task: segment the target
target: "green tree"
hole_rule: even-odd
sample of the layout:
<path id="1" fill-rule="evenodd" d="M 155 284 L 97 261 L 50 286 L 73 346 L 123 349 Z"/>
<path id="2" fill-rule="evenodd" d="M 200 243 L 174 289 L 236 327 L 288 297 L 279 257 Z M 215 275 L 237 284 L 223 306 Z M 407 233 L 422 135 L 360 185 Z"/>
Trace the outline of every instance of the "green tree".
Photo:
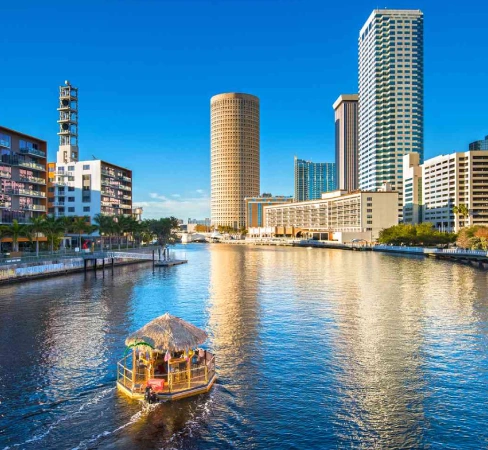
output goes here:
<path id="1" fill-rule="evenodd" d="M 18 239 L 21 237 L 25 237 L 28 231 L 26 225 L 20 224 L 15 218 L 11 225 L 7 225 L 5 235 L 12 238 L 12 252 L 19 252 Z"/>
<path id="2" fill-rule="evenodd" d="M 436 231 L 431 223 L 422 223 L 417 225 L 405 224 L 399 224 L 380 231 L 379 236 L 379 242 L 384 244 L 401 245 L 414 245 L 429 246 L 445 244 L 455 241 L 456 235 L 453 233 L 447 233 Z"/>
<path id="3" fill-rule="evenodd" d="M 469 210 L 466 204 L 461 204 L 456 206 L 453 206 L 453 213 L 457 216 L 461 218 L 462 217 L 463 219 L 469 216 Z"/>
<path id="4" fill-rule="evenodd" d="M 43 232 L 47 238 L 50 243 L 51 254 L 54 252 L 55 242 L 58 242 L 63 235 L 65 228 L 65 222 L 53 216 L 46 216 L 43 226 Z"/>
<path id="5" fill-rule="evenodd" d="M 82 246 L 81 239 L 82 234 L 89 233 L 91 233 L 92 229 L 92 228 L 89 222 L 89 218 L 87 217 L 75 217 L 71 225 L 71 231 L 74 233 L 78 234 L 78 246 L 80 247 L 80 251 Z"/>
<path id="6" fill-rule="evenodd" d="M 146 223 L 148 228 L 149 232 L 153 234 L 158 240 L 159 245 L 165 246 L 169 244 L 173 244 L 178 238 L 176 234 L 179 228 L 179 223 L 177 218 L 173 217 L 167 217 L 169 218 L 154 219 L 144 220 L 143 223 Z"/>
<path id="7" fill-rule="evenodd" d="M 39 254 L 39 234 L 42 233 L 45 220 L 45 216 L 43 215 L 41 216 L 35 216 L 31 218 L 30 223 L 30 228 L 36 239 L 36 256 L 40 255 Z"/>
<path id="8" fill-rule="evenodd" d="M 94 225 L 99 233 L 101 238 L 101 245 L 102 251 L 104 248 L 104 237 L 109 235 L 110 245 L 111 249 L 111 238 L 112 228 L 111 228 L 113 220 L 110 216 L 100 214 L 96 214 L 93 219 Z"/>

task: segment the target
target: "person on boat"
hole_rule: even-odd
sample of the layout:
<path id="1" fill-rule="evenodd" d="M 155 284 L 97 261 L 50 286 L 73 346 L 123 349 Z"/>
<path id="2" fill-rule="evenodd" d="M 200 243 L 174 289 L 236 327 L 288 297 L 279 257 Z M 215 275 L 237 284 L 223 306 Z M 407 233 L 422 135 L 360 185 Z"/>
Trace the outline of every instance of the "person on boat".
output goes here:
<path id="1" fill-rule="evenodd" d="M 144 399 L 149 403 L 151 403 L 151 393 L 152 389 L 151 386 L 146 386 L 145 390 Z"/>

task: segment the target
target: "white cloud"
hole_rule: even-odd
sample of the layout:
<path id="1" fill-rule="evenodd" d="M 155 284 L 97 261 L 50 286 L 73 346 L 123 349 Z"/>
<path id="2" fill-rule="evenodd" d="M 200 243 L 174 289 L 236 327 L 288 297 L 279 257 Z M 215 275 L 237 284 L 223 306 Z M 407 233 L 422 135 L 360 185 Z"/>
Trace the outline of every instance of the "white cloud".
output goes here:
<path id="1" fill-rule="evenodd" d="M 185 220 L 189 217 L 202 219 L 210 216 L 210 198 L 204 194 L 204 190 L 198 190 L 201 196 L 195 197 L 182 197 L 178 194 L 174 194 L 169 198 L 163 195 L 156 193 L 150 193 L 147 201 L 134 201 L 134 207 L 143 207 L 143 218 L 148 219 L 173 216 Z"/>
<path id="2" fill-rule="evenodd" d="M 199 194 L 204 194 L 204 190 L 202 189 L 198 189 L 195 191 Z"/>
<path id="3" fill-rule="evenodd" d="M 167 200 L 167 198 L 165 196 L 157 194 L 158 193 L 151 193 L 149 194 L 150 198 L 155 199 L 163 200 Z"/>

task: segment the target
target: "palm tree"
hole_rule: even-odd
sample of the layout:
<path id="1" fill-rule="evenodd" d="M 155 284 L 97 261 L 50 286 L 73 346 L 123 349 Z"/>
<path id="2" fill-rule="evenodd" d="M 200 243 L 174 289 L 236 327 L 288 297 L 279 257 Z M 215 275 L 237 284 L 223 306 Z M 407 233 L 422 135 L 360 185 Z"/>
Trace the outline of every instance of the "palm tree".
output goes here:
<path id="1" fill-rule="evenodd" d="M 58 220 L 62 226 L 63 227 L 64 235 L 65 236 L 72 231 L 73 217 L 71 216 L 63 216 L 58 219 Z M 66 244 L 66 240 L 63 240 L 63 246 L 65 249 Z"/>
<path id="2" fill-rule="evenodd" d="M 71 225 L 71 231 L 78 234 L 78 245 L 81 251 L 81 238 L 82 234 L 89 232 L 91 232 L 91 226 L 88 222 L 89 218 L 85 216 L 85 217 L 75 217 Z"/>
<path id="3" fill-rule="evenodd" d="M 131 235 L 136 231 L 138 223 L 132 216 L 119 216 L 118 218 L 118 222 L 121 229 L 122 233 L 126 235 L 126 246 L 128 249 L 129 243 L 129 236 L 133 236 Z"/>
<path id="4" fill-rule="evenodd" d="M 50 248 L 51 246 L 51 253 L 55 252 L 54 251 L 54 243 L 55 239 L 60 238 L 63 233 L 65 229 L 65 225 L 62 221 L 57 218 L 53 216 L 46 216 L 43 226 L 43 232 L 51 243 Z"/>
<path id="5" fill-rule="evenodd" d="M 39 256 L 39 234 L 43 231 L 43 227 L 45 219 L 45 216 L 35 216 L 31 218 L 30 223 L 30 228 L 33 234 L 35 234 L 36 240 L 36 256 Z"/>
<path id="6" fill-rule="evenodd" d="M 113 218 L 110 216 L 103 215 L 99 213 L 94 216 L 93 220 L 95 229 L 100 233 L 101 239 L 101 247 L 103 251 L 104 245 L 104 235 L 109 237 L 109 244 L 111 249 L 111 234 L 113 231 L 112 226 L 113 222 Z"/>
<path id="7" fill-rule="evenodd" d="M 18 241 L 19 237 L 26 236 L 27 231 L 26 226 L 27 225 L 19 224 L 15 218 L 11 225 L 7 226 L 6 231 L 6 235 L 12 238 L 12 252 L 19 252 L 18 245 Z"/>
<path id="8" fill-rule="evenodd" d="M 469 216 L 469 211 L 468 207 L 464 204 L 461 204 L 457 206 L 453 206 L 453 213 L 458 216 L 464 218 L 468 216 Z"/>

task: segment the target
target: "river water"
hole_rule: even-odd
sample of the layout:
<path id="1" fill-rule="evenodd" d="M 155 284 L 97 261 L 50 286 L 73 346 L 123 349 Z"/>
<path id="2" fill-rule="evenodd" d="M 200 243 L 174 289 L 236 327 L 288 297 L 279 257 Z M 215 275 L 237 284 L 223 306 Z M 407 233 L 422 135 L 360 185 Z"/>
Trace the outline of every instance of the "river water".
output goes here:
<path id="1" fill-rule="evenodd" d="M 217 244 L 186 246 L 187 265 L 153 270 L 149 265 L 126 266 L 101 274 L 79 274 L 0 287 L 0 448 L 45 449 L 205 449 L 224 448 L 307 449 L 364 447 L 417 448 L 488 448 L 488 274 L 478 269 L 434 260 L 364 252 L 319 249 L 252 247 Z M 210 393 L 181 401 L 145 407 L 140 402 L 126 398 L 115 389 L 116 362 L 123 354 L 126 335 L 167 311 L 193 323 L 209 332 L 208 348 L 216 354 L 219 380 Z"/>

